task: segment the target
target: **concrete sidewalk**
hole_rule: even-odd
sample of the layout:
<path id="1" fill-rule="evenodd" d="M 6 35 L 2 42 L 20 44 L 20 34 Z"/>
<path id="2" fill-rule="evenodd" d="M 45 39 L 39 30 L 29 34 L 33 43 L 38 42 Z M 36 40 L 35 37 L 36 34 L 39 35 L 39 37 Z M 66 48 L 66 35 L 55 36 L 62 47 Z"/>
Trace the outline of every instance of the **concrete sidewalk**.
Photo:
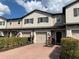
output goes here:
<path id="1" fill-rule="evenodd" d="M 29 45 L 17 48 L 7 51 L 3 52 L 0 52 L 0 59 L 60 59 L 58 58 L 60 49 L 58 48 L 61 48 L 57 45 L 52 46 L 54 47 L 45 47 L 41 44 L 31 44 L 33 45 Z"/>

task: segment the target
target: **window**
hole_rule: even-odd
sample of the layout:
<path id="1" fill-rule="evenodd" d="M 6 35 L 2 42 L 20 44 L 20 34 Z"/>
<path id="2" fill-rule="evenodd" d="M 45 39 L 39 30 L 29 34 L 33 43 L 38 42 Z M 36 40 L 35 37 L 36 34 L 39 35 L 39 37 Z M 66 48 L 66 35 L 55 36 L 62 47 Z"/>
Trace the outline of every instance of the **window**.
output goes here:
<path id="1" fill-rule="evenodd" d="M 48 23 L 48 17 L 41 17 L 39 18 L 38 19 L 38 23 L 42 23 L 43 22 Z"/>
<path id="2" fill-rule="evenodd" d="M 25 19 L 24 24 L 29 24 L 27 23 L 33 24 L 33 18 L 31 19 Z"/>
<path id="3" fill-rule="evenodd" d="M 0 22 L 0 25 L 5 25 L 5 21 L 1 21 L 3 22 Z"/>
<path id="4" fill-rule="evenodd" d="M 5 22 L 3 22 L 3 25 L 5 25 Z"/>
<path id="5" fill-rule="evenodd" d="M 2 25 L 2 22 L 0 22 L 0 25 Z"/>
<path id="6" fill-rule="evenodd" d="M 79 16 L 79 8 L 74 8 L 74 16 Z"/>
<path id="7" fill-rule="evenodd" d="M 57 19 L 57 23 L 61 23 L 61 18 L 58 17 Z"/>
<path id="8" fill-rule="evenodd" d="M 19 19 L 18 24 L 20 24 L 20 20 Z"/>

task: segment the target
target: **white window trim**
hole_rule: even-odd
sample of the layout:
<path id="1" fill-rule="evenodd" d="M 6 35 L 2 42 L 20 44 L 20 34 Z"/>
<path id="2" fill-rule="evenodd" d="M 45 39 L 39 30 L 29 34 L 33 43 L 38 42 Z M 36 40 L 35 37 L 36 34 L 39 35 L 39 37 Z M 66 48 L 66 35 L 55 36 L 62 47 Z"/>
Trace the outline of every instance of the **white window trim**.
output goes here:
<path id="1" fill-rule="evenodd" d="M 49 18 L 47 17 L 39 17 L 38 20 L 39 25 L 41 23 L 49 23 Z M 39 18 L 43 18 L 47 18 L 48 22 L 44 21 L 43 22 L 39 22 Z M 43 20 L 44 19 L 42 19 L 42 20 Z"/>

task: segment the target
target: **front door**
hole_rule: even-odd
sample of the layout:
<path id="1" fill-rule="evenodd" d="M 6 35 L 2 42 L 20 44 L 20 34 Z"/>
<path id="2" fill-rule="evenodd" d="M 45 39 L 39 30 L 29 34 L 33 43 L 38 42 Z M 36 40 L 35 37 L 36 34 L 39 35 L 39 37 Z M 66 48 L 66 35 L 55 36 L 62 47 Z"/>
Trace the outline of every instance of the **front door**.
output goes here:
<path id="1" fill-rule="evenodd" d="M 56 32 L 56 43 L 60 43 L 61 41 L 62 36 L 62 32 Z"/>

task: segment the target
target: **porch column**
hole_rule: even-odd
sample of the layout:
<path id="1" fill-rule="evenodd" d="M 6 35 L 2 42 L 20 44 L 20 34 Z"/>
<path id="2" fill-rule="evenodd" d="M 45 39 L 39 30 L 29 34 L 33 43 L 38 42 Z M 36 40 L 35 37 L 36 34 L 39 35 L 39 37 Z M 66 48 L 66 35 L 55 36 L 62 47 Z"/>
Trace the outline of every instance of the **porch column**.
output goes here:
<path id="1" fill-rule="evenodd" d="M 31 43 L 34 43 L 34 32 L 32 30 L 31 35 Z"/>
<path id="2" fill-rule="evenodd" d="M 10 32 L 9 36 L 10 35 L 9 37 L 12 37 L 12 33 Z"/>
<path id="3" fill-rule="evenodd" d="M 34 43 L 36 43 L 36 32 L 34 32 Z"/>
<path id="4" fill-rule="evenodd" d="M 70 29 L 66 30 L 66 37 L 72 37 L 72 31 L 73 30 Z"/>

